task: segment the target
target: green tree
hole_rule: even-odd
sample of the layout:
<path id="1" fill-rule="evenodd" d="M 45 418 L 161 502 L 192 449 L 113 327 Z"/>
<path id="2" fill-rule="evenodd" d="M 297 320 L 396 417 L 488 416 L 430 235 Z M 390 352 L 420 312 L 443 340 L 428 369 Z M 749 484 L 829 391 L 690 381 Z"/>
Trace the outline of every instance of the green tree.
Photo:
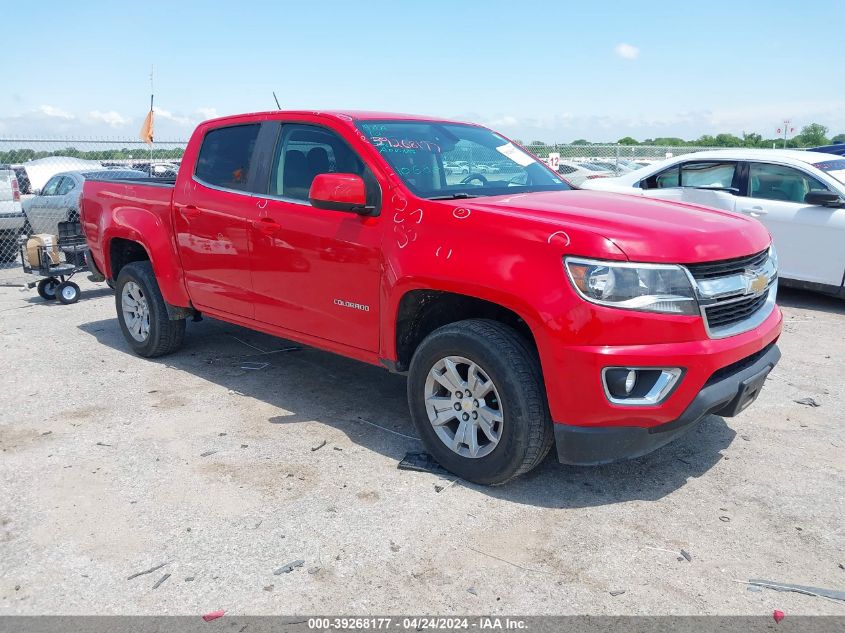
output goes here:
<path id="1" fill-rule="evenodd" d="M 639 145 L 639 142 L 635 139 L 629 136 L 627 136 L 618 140 L 617 143 L 620 145 Z"/>
<path id="2" fill-rule="evenodd" d="M 749 133 L 743 132 L 742 135 L 743 144 L 748 147 L 759 147 L 762 142 L 762 135 L 755 133 Z"/>
<path id="3" fill-rule="evenodd" d="M 716 146 L 716 139 L 711 135 L 703 135 L 693 143 L 698 146 L 708 147 Z"/>
<path id="4" fill-rule="evenodd" d="M 716 135 L 715 140 L 716 145 L 722 147 L 738 147 L 743 145 L 743 140 L 736 136 L 732 134 L 726 133 Z"/>
<path id="5" fill-rule="evenodd" d="M 590 143 L 585 139 L 577 139 L 573 141 L 572 141 L 571 145 L 589 145 Z"/>
<path id="6" fill-rule="evenodd" d="M 800 147 L 808 147 L 824 145 L 829 143 L 827 136 L 828 128 L 818 123 L 812 123 L 803 127 L 801 131 L 794 139 L 795 143 Z"/>
<path id="7" fill-rule="evenodd" d="M 841 133 L 843 134 L 838 134 L 830 139 L 831 143 L 834 144 L 841 143 L 845 143 L 845 133 Z"/>

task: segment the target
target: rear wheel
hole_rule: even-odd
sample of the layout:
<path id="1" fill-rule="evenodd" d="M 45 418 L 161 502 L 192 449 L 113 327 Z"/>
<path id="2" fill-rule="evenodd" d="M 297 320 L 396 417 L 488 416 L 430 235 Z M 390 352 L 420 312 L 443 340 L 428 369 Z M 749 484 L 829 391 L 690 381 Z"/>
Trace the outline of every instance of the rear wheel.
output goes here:
<path id="1" fill-rule="evenodd" d="M 37 292 L 44 300 L 48 301 L 56 299 L 57 290 L 60 284 L 59 280 L 54 278 L 46 278 L 39 281 L 37 285 Z"/>
<path id="2" fill-rule="evenodd" d="M 16 260 L 19 251 L 17 239 L 0 238 L 0 262 L 12 262 Z"/>
<path id="3" fill-rule="evenodd" d="M 121 269 L 116 282 L 116 305 L 119 323 L 125 338 L 136 353 L 145 357 L 154 357 L 171 353 L 180 347 L 184 338 L 185 319 L 173 320 L 169 319 L 165 303 L 154 275 L 151 264 L 147 261 L 129 263 Z"/>
<path id="4" fill-rule="evenodd" d="M 408 384 L 408 395 L 412 418 L 427 448 L 440 464 L 460 477 L 481 484 L 501 484 L 534 468 L 546 455 L 552 444 L 552 429 L 538 360 L 529 343 L 513 329 L 495 321 L 473 319 L 447 325 L 436 330 L 420 344 L 411 362 Z"/>

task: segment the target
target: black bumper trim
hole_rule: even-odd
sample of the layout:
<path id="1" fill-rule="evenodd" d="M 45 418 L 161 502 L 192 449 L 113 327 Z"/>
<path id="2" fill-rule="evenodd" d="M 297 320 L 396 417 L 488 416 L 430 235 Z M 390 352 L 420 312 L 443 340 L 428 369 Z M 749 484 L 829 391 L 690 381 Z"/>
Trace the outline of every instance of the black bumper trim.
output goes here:
<path id="1" fill-rule="evenodd" d="M 641 456 L 651 452 L 689 431 L 708 415 L 713 414 L 729 417 L 736 415 L 756 398 L 769 372 L 779 361 L 781 354 L 777 345 L 771 344 L 753 363 L 743 366 L 735 372 L 721 377 L 715 381 L 708 381 L 681 416 L 675 420 L 655 427 L 589 427 L 555 423 L 554 430 L 558 459 L 562 464 L 581 465 L 597 465 Z"/>

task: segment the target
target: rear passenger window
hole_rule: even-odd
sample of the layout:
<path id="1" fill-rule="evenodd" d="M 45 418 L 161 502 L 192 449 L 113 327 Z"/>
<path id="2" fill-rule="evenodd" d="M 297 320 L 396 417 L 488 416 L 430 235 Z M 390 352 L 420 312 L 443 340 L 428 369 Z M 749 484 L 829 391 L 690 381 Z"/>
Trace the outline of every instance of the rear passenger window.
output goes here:
<path id="1" fill-rule="evenodd" d="M 675 166 L 641 181 L 641 185 L 643 189 L 689 187 L 712 188 L 729 188 L 733 186 L 734 178 L 736 171 L 736 163 L 730 162 L 709 162 L 691 162 Z"/>
<path id="2" fill-rule="evenodd" d="M 247 190 L 247 184 L 253 151 L 260 129 L 260 124 L 250 124 L 215 129 L 206 133 L 201 146 L 194 175 L 207 184 L 223 188 L 243 191 Z"/>

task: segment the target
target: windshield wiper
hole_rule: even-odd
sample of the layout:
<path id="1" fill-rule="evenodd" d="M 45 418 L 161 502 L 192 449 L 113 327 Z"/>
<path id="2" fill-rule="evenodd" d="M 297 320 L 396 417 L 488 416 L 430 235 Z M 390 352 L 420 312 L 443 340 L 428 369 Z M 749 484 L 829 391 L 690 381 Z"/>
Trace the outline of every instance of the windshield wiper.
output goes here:
<path id="1" fill-rule="evenodd" d="M 478 197 L 478 196 L 466 193 L 460 192 L 462 193 L 455 193 L 448 195 L 443 196 L 439 196 L 428 198 L 431 200 L 437 200 L 460 199 L 466 199 Z"/>

